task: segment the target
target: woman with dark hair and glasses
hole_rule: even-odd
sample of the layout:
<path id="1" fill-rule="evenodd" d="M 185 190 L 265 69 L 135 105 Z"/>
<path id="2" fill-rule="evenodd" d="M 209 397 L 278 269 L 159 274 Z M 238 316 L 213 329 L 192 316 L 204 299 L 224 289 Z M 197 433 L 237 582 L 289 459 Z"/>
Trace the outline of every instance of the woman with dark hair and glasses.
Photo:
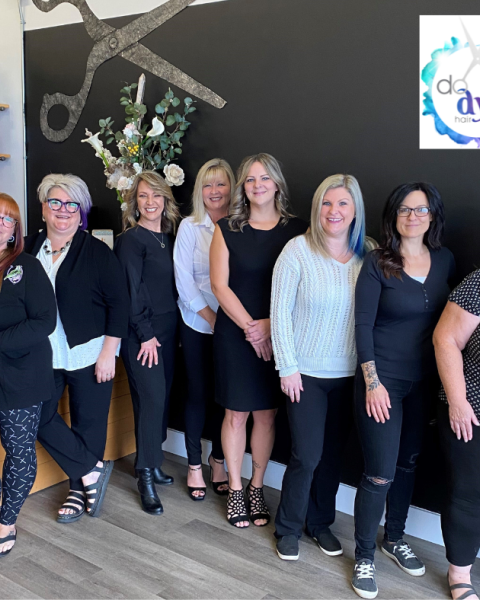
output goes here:
<path id="1" fill-rule="evenodd" d="M 421 450 L 423 435 L 432 399 L 439 392 L 432 337 L 433 331 L 446 303 L 455 266 L 451 252 L 441 246 L 444 223 L 444 208 L 438 191 L 433 185 L 425 183 L 411 183 L 398 186 L 388 198 L 383 214 L 381 246 L 366 257 L 357 282 L 355 303 L 356 341 L 359 364 L 355 385 L 355 416 L 365 462 L 362 479 L 358 488 L 355 503 L 355 522 L 356 562 L 352 583 L 354 589 L 362 598 L 375 598 L 378 592 L 375 579 L 374 557 L 378 527 L 387 501 L 385 535 L 381 550 L 412 576 L 424 575 L 425 567 L 402 538 L 413 491 L 417 458 Z"/>
<path id="2" fill-rule="evenodd" d="M 53 399 L 43 405 L 37 438 L 70 478 L 70 490 L 66 500 L 58 513 L 57 520 L 62 523 L 70 523 L 79 519 L 86 512 L 93 517 L 97 515 L 104 497 L 107 483 L 113 467 L 113 461 L 103 461 L 107 431 L 107 424 L 116 360 L 119 352 L 120 340 L 128 333 L 128 294 L 122 270 L 116 257 L 106 244 L 85 232 L 87 216 L 92 204 L 87 186 L 80 178 L 73 175 L 51 174 L 44 178 L 38 189 L 46 229 L 25 239 L 25 250 L 37 257 L 45 270 L 55 291 L 58 308 L 56 330 L 49 336 L 53 354 L 55 389 Z M 69 393 L 71 428 L 67 426 L 57 411 L 58 403 L 67 385 Z"/>
<path id="3" fill-rule="evenodd" d="M 53 386 L 52 353 L 48 338 L 55 326 L 55 297 L 49 281 L 41 266 L 36 259 L 23 253 L 23 239 L 19 207 L 12 197 L 0 192 L 0 439 L 6 454 L 3 465 L 2 486 L 2 505 L 0 509 L 0 558 L 9 553 L 16 542 L 16 523 L 20 510 L 34 483 L 37 469 L 35 445 L 42 403 L 50 399 Z"/>

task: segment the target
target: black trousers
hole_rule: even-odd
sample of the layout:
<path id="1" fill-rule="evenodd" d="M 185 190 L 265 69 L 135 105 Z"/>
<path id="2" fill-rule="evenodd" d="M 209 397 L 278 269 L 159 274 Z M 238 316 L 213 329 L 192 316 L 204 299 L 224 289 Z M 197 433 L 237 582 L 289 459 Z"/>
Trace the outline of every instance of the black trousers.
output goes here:
<path id="1" fill-rule="evenodd" d="M 300 539 L 305 521 L 307 534 L 313 536 L 328 529 L 335 519 L 335 501 L 339 485 L 342 453 L 352 426 L 353 377 L 330 379 L 323 379 L 302 375 L 303 390 L 299 403 L 287 400 L 287 410 L 292 440 L 292 448 L 291 457 L 286 469 L 283 481 L 280 502 L 275 519 L 276 537 L 295 535 Z"/>
<path id="2" fill-rule="evenodd" d="M 35 446 L 42 404 L 28 408 L 4 411 L 0 411 L 0 439 L 6 454 L 3 467 L 2 484 L 2 505 L 0 511 L 0 524 L 10 526 L 15 524 L 19 513 L 35 481 L 37 470 L 37 459 Z"/>
<path id="3" fill-rule="evenodd" d="M 161 324 L 156 323 L 155 336 L 161 345 L 158 349 L 158 365 L 153 364 L 151 368 L 146 365 L 142 367 L 141 360 L 136 360 L 142 346 L 139 341 L 132 339 L 122 340 L 121 354 L 127 373 L 133 405 L 135 425 L 136 449 L 135 469 L 140 469 L 161 467 L 163 460 L 163 454 L 162 445 L 167 436 L 169 401 L 169 397 L 173 379 L 176 349 L 177 345 L 177 311 L 166 314 Z"/>
<path id="4" fill-rule="evenodd" d="M 108 416 L 113 385 L 113 381 L 98 383 L 95 376 L 95 363 L 85 368 L 72 371 L 54 369 L 56 390 L 51 401 L 43 403 L 38 436 L 39 441 L 70 478 L 71 490 L 83 491 L 81 477 L 93 469 L 97 462 L 103 460 L 106 441 Z M 68 384 L 71 427 L 67 425 L 57 411 L 59 400 Z"/>
<path id="5" fill-rule="evenodd" d="M 448 405 L 441 403 L 438 410 L 438 420 L 441 445 L 445 456 L 447 469 L 447 498 L 441 514 L 441 526 L 446 549 L 447 560 L 453 565 L 462 567 L 472 565 L 480 548 L 480 428 L 473 426 L 473 439 L 465 444 L 464 439 L 459 440 L 451 429 L 449 421 Z"/>
<path id="6" fill-rule="evenodd" d="M 364 472 L 356 493 L 355 508 L 355 524 L 356 560 L 369 559 L 373 561 L 374 557 L 378 529 L 386 503 L 385 539 L 395 542 L 403 537 L 408 512 L 413 493 L 417 460 L 421 450 L 430 408 L 432 395 L 438 390 L 436 377 L 414 382 L 380 376 L 380 380 L 388 392 L 391 404 L 390 419 L 383 423 L 377 423 L 373 417 L 368 417 L 365 405 L 365 386 L 362 370 L 358 368 L 355 381 L 355 417 L 364 457 Z"/>
<path id="7" fill-rule="evenodd" d="M 210 432 L 212 440 L 212 457 L 218 460 L 224 459 L 221 441 L 221 430 L 225 412 L 223 408 L 214 399 L 215 392 L 213 346 L 213 335 L 203 334 L 192 329 L 180 319 L 180 334 L 187 374 L 188 393 L 185 405 L 185 438 L 189 465 L 201 465 L 202 457 L 201 439 L 207 416 L 211 425 Z"/>

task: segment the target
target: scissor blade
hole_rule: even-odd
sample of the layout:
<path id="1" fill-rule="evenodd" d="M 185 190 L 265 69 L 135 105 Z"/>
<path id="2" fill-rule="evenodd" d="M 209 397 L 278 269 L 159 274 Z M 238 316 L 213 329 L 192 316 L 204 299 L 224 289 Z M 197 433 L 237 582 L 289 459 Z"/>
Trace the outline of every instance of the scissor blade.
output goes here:
<path id="1" fill-rule="evenodd" d="M 169 1 L 143 15 L 122 28 L 118 30 L 118 36 L 122 41 L 128 39 L 133 43 L 137 42 L 156 29 L 161 25 L 173 17 L 196 0 L 169 0 Z"/>
<path id="2" fill-rule="evenodd" d="M 466 36 L 469 44 L 469 47 L 474 58 L 476 58 L 480 56 L 480 52 L 469 33 L 462 19 L 460 19 L 461 22 Z"/>
<path id="3" fill-rule="evenodd" d="M 184 73 L 179 69 L 169 63 L 157 55 L 141 44 L 135 44 L 126 50 L 120 53 L 120 55 L 143 69 L 147 70 L 153 74 L 180 88 L 186 92 L 195 96 L 218 108 L 225 106 L 226 101 L 212 91 Z"/>

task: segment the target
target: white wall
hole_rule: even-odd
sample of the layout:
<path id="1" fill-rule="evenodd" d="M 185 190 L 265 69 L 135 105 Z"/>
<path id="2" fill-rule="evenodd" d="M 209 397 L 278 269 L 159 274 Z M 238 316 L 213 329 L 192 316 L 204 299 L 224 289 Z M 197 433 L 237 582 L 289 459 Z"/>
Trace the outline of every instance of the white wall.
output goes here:
<path id="1" fill-rule="evenodd" d="M 25 176 L 24 143 L 23 92 L 23 29 L 18 0 L 0 0 L 1 7 L 0 30 L 0 104 L 9 104 L 11 108 L 0 113 L 0 154 L 10 154 L 12 158 L 0 163 L 0 191 L 10 194 L 19 204 L 24 218 L 25 212 Z"/>

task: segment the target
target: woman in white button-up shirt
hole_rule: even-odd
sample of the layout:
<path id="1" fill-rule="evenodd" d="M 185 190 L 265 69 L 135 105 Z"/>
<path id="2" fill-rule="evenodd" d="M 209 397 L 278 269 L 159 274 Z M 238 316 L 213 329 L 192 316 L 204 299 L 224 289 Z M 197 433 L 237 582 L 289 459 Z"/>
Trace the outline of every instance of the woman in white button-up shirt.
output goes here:
<path id="1" fill-rule="evenodd" d="M 197 176 L 193 194 L 191 215 L 183 220 L 178 231 L 174 252 L 175 279 L 179 296 L 178 303 L 182 316 L 180 331 L 188 379 L 188 396 L 185 408 L 185 436 L 188 459 L 187 485 L 191 499 L 198 502 L 205 498 L 206 487 L 201 470 L 201 438 L 205 423 L 207 410 L 210 416 L 207 434 L 212 438 L 212 452 L 208 459 L 211 469 L 212 487 L 217 494 L 224 495 L 228 494 L 228 484 L 221 442 L 221 430 L 224 411 L 214 400 L 213 343 L 213 334 L 218 303 L 211 290 L 209 264 L 209 251 L 216 222 L 229 214 L 231 192 L 235 186 L 235 179 L 230 165 L 222 159 L 213 159 L 204 164 Z"/>

